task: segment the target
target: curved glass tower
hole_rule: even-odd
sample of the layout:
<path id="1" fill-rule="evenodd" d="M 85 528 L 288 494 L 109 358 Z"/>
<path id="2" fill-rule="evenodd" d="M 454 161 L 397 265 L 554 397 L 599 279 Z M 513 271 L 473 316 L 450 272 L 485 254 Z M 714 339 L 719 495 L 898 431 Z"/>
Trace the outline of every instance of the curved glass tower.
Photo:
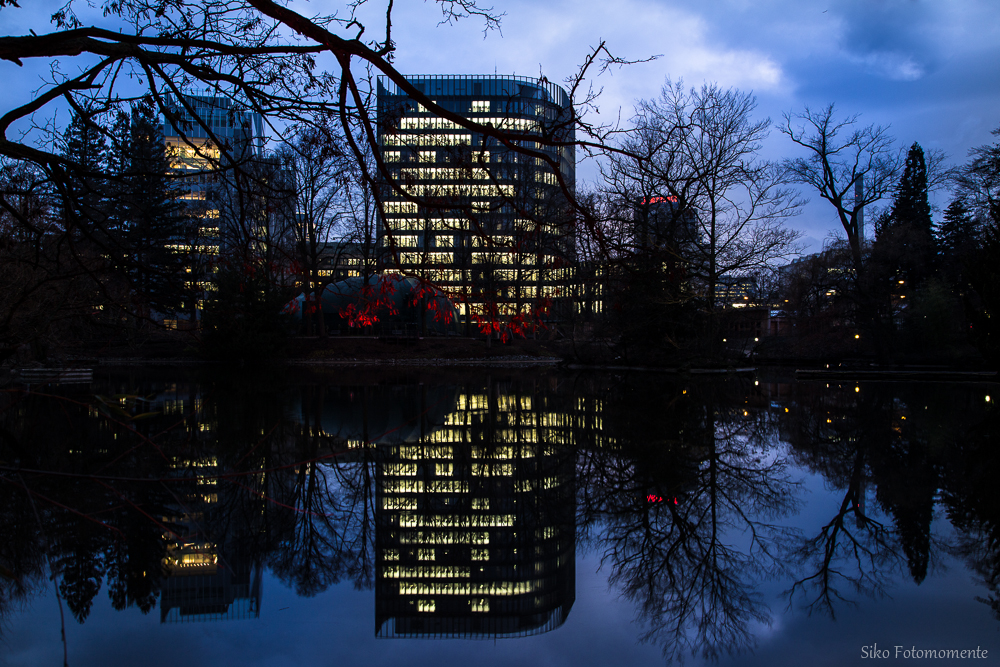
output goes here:
<path id="1" fill-rule="evenodd" d="M 563 294 L 573 253 L 571 217 L 565 195 L 575 187 L 574 125 L 570 98 L 562 88 L 548 81 L 516 76 L 477 76 L 433 75 L 405 77 L 412 85 L 444 109 L 476 122 L 508 132 L 510 138 L 496 139 L 429 112 L 384 76 L 378 82 L 379 149 L 393 183 L 383 180 L 381 191 L 385 215 L 378 238 L 384 264 L 433 282 L 454 299 L 465 322 L 502 320 L 541 309 L 551 318 L 553 301 Z M 536 152 L 534 156 L 517 151 L 517 147 Z"/>

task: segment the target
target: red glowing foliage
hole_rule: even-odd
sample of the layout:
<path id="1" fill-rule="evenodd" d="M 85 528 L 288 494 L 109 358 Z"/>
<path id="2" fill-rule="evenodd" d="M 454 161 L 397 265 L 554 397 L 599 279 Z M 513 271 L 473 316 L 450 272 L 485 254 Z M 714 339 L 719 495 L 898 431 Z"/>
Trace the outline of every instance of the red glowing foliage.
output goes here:
<path id="1" fill-rule="evenodd" d="M 515 336 L 526 338 L 528 333 L 547 329 L 544 319 L 551 307 L 551 299 L 542 299 L 536 304 L 536 308 L 529 312 L 518 312 L 509 319 L 506 324 L 502 324 L 497 303 L 493 301 L 482 304 L 480 312 L 472 311 L 471 316 L 481 334 L 489 336 L 499 332 L 502 343 L 507 343 Z"/>
<path id="2" fill-rule="evenodd" d="M 398 310 L 392 298 L 396 290 L 395 282 L 399 279 L 396 274 L 380 276 L 373 284 L 364 284 L 359 291 L 357 302 L 349 304 L 339 312 L 341 317 L 347 320 L 349 327 L 367 327 L 376 324 L 379 320 L 379 312 L 384 308 L 390 316 L 398 314 Z"/>
<path id="3" fill-rule="evenodd" d="M 433 313 L 433 318 L 435 322 L 442 322 L 447 325 L 450 324 L 453 318 L 453 312 L 451 308 L 441 308 L 439 299 L 443 298 L 439 290 L 427 282 L 421 280 L 416 287 L 411 290 L 408 300 L 408 305 L 416 307 L 420 304 L 421 300 L 425 300 L 425 305 L 426 311 Z"/>

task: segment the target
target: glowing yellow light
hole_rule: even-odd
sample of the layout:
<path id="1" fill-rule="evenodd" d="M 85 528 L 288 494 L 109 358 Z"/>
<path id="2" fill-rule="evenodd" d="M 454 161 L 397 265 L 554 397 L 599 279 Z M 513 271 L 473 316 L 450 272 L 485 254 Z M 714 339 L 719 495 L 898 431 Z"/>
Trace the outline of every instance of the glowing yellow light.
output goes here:
<path id="1" fill-rule="evenodd" d="M 859 334 L 855 334 L 854 338 L 857 339 L 861 338 L 860 337 Z"/>
<path id="2" fill-rule="evenodd" d="M 860 392 L 860 387 L 855 386 L 857 387 L 855 387 L 855 391 L 856 393 Z"/>

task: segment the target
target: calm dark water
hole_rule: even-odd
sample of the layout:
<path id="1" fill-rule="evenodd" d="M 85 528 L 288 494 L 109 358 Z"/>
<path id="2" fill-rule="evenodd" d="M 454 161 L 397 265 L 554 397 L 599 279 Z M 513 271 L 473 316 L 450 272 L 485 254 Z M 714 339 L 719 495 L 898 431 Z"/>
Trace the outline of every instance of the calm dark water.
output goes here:
<path id="1" fill-rule="evenodd" d="M 708 380 L 647 374 L 603 375 L 509 370 L 391 374 L 363 369 L 322 375 L 185 373 L 105 374 L 87 388 L 41 388 L 3 393 L 0 505 L 0 660 L 9 665 L 62 664 L 64 649 L 71 665 L 171 665 L 183 660 L 255 665 L 346 664 L 530 663 L 660 665 L 683 658 L 689 664 L 862 664 L 878 650 L 907 661 L 905 650 L 986 650 L 982 663 L 999 658 L 997 581 L 1000 574 L 997 385 L 805 382 L 768 374 Z M 934 664 L 965 663 L 922 656 Z"/>

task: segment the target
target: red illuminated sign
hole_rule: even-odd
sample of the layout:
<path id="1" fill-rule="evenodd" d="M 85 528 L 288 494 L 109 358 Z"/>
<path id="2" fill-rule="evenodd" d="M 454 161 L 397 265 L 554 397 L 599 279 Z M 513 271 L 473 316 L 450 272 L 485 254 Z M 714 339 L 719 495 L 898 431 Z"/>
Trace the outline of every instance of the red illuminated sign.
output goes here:
<path id="1" fill-rule="evenodd" d="M 666 197 L 656 196 L 648 199 L 643 199 L 640 203 L 644 205 L 646 204 L 667 203 L 677 203 L 679 199 L 675 196 L 668 196 Z"/>
<path id="2" fill-rule="evenodd" d="M 648 494 L 646 497 L 647 502 L 652 503 L 662 503 L 667 501 L 663 496 L 652 494 Z M 673 504 L 677 505 L 678 503 L 677 498 L 672 498 Z"/>

